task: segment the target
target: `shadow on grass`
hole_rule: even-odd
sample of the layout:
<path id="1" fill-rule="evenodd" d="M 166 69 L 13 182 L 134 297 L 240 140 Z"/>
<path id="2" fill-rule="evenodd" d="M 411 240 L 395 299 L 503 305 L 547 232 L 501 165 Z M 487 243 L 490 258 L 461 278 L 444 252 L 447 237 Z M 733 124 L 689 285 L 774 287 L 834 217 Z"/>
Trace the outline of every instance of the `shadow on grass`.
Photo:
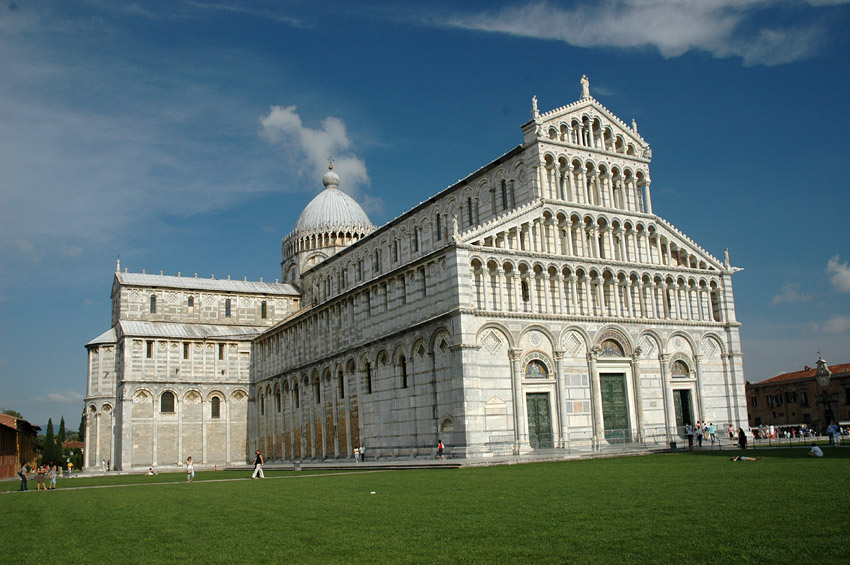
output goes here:
<path id="1" fill-rule="evenodd" d="M 767 447 L 749 448 L 745 450 L 736 449 L 680 451 L 675 453 L 686 456 L 707 457 L 716 457 L 728 459 L 735 456 L 742 455 L 750 457 L 759 457 L 767 459 L 772 458 L 808 458 L 808 454 L 811 446 L 802 446 L 792 448 L 786 447 Z M 850 448 L 834 447 L 822 447 L 824 454 L 823 459 L 850 459 Z"/>

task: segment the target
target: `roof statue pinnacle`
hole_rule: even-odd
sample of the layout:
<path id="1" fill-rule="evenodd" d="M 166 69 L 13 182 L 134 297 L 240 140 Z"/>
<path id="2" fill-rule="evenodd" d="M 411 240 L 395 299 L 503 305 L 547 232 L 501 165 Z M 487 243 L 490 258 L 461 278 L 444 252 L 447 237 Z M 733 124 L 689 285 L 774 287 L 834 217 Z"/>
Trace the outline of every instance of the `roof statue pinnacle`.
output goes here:
<path id="1" fill-rule="evenodd" d="M 636 120 L 633 117 L 632 122 L 632 130 L 637 134 L 638 132 Z"/>
<path id="2" fill-rule="evenodd" d="M 724 264 L 727 269 L 731 268 L 729 250 L 727 247 L 724 251 Z"/>
<path id="3" fill-rule="evenodd" d="M 582 75 L 581 82 L 582 91 L 581 98 L 583 100 L 591 98 L 589 91 L 589 80 L 586 75 Z"/>
<path id="4" fill-rule="evenodd" d="M 120 254 L 119 254 L 116 261 L 116 273 L 120 272 Z"/>
<path id="5" fill-rule="evenodd" d="M 532 119 L 536 119 L 539 118 L 540 113 L 539 115 L 538 103 L 536 95 L 535 94 L 532 98 Z"/>

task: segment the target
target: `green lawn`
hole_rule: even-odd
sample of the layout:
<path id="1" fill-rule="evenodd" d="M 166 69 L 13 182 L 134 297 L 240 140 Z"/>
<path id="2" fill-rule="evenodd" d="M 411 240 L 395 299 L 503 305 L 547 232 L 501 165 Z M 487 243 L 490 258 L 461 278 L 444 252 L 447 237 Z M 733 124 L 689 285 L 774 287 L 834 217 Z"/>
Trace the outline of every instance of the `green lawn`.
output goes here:
<path id="1" fill-rule="evenodd" d="M 499 563 L 520 561 L 620 563 L 627 562 L 702 563 L 714 562 L 838 563 L 850 561 L 846 516 L 850 503 L 850 448 L 827 449 L 825 459 L 808 459 L 803 448 L 748 451 L 748 455 L 762 455 L 762 461 L 729 463 L 733 450 L 449 470 L 426 470 L 341 474 L 269 472 L 267 481 L 216 481 L 211 479 L 240 477 L 233 472 L 199 473 L 194 484 L 183 484 L 184 474 L 63 480 L 56 491 L 0 495 L 5 525 L 0 534 L 0 563 L 144 563 L 283 562 L 306 563 L 351 562 L 466 562 Z M 147 484 L 147 486 L 71 490 L 64 487 L 108 484 Z M 18 487 L 18 483 L 1 483 L 4 490 Z"/>

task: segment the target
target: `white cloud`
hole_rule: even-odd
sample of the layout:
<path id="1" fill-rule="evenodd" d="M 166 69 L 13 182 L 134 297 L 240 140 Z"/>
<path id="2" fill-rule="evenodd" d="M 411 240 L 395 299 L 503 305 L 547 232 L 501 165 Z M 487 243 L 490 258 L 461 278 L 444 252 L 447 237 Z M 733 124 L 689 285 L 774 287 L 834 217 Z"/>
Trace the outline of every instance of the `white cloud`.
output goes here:
<path id="1" fill-rule="evenodd" d="M 841 263 L 839 261 L 839 256 L 836 255 L 829 260 L 826 271 L 831 275 L 830 280 L 832 284 L 839 293 L 850 293 L 850 267 L 847 262 Z"/>
<path id="2" fill-rule="evenodd" d="M 333 157 L 334 170 L 339 174 L 341 180 L 340 189 L 353 194 L 357 193 L 359 187 L 369 183 L 369 177 L 364 161 L 347 151 L 351 145 L 344 122 L 340 119 L 330 116 L 325 118 L 317 130 L 304 126 L 295 106 L 272 106 L 268 114 L 260 118 L 262 136 L 271 143 L 280 144 L 293 152 L 288 156 L 298 164 L 302 174 L 309 175 L 314 178 L 317 186 L 320 178 L 328 168 L 328 157 Z"/>
<path id="3" fill-rule="evenodd" d="M 786 283 L 782 285 L 780 292 L 775 295 L 772 300 L 772 304 L 775 305 L 782 303 L 791 303 L 806 302 L 811 300 L 811 296 L 800 292 L 800 283 Z"/>
<path id="4" fill-rule="evenodd" d="M 83 395 L 75 391 L 66 391 L 68 392 L 56 393 L 49 393 L 45 396 L 37 397 L 33 398 L 33 401 L 44 403 L 75 403 L 82 402 L 84 398 Z"/>
<path id="5" fill-rule="evenodd" d="M 813 333 L 833 335 L 841 335 L 850 334 L 850 315 L 846 316 L 836 315 L 821 324 L 813 324 Z"/>
<path id="6" fill-rule="evenodd" d="M 40 263 L 44 258 L 44 251 L 34 244 L 31 240 L 25 239 L 20 239 L 15 242 L 15 246 L 20 253 L 26 258 L 26 260 L 32 263 Z"/>
<path id="7" fill-rule="evenodd" d="M 459 14 L 426 22 L 431 24 L 563 42 L 580 47 L 655 48 L 666 58 L 673 58 L 692 50 L 705 51 L 719 58 L 738 56 L 745 65 L 776 65 L 809 58 L 814 54 L 825 32 L 815 24 L 796 23 L 796 27 L 767 27 L 756 15 L 773 5 L 767 0 L 720 0 L 695 2 L 690 0 L 609 0 L 596 2 L 586 2 L 567 8 L 541 1 L 531 5 L 513 6 L 487 12 Z M 756 29 L 747 27 L 753 21 Z"/>

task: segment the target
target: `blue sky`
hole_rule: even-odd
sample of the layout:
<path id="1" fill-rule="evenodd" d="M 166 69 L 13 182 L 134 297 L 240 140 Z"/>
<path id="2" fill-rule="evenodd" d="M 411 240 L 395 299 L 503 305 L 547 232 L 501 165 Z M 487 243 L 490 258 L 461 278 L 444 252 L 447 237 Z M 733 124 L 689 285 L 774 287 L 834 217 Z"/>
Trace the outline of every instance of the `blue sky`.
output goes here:
<path id="1" fill-rule="evenodd" d="M 850 69 L 850 3 L 817 0 L 635 0 L 563 3 L 444 2 L 400 3 L 174 1 L 127 3 L 97 0 L 75 2 L 6 0 L 0 8 L 0 407 L 17 409 L 36 424 L 64 415 L 69 426 L 76 427 L 85 391 L 86 354 L 82 345 L 109 328 L 109 297 L 116 256 L 132 272 L 140 271 L 273 279 L 279 277 L 280 242 L 320 186 L 327 155 L 335 155 L 344 188 L 357 198 L 379 226 L 519 144 L 534 94 L 542 112 L 579 99 L 581 74 L 590 76 L 591 94 L 628 123 L 633 117 L 652 148 L 653 209 L 719 258 L 728 246 L 733 264 L 745 269 L 733 278 L 748 379 L 754 381 L 814 364 L 819 349 L 830 363 L 850 361 L 850 248 L 848 241 L 850 128 L 848 85 Z"/>

